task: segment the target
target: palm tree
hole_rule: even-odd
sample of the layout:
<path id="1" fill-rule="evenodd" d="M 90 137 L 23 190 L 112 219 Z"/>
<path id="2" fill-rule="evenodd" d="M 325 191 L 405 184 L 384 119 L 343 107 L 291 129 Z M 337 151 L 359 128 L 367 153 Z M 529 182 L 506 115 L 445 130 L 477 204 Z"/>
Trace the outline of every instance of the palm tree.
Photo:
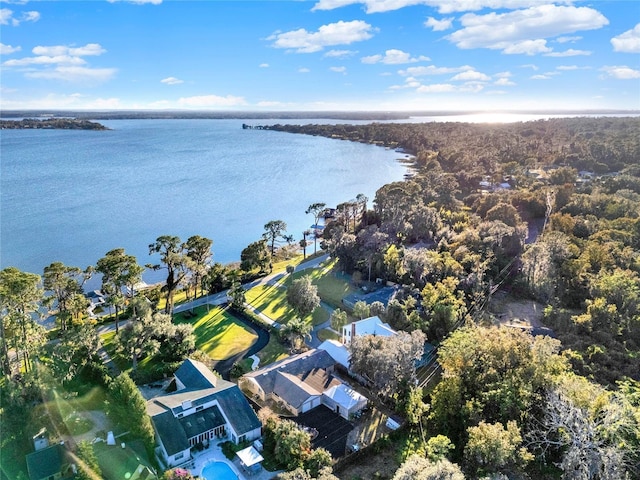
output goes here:
<path id="1" fill-rule="evenodd" d="M 312 327 L 310 324 L 301 319 L 296 317 L 291 320 L 281 328 L 281 335 L 288 339 L 294 351 L 300 348 L 305 339 L 310 340 Z"/>

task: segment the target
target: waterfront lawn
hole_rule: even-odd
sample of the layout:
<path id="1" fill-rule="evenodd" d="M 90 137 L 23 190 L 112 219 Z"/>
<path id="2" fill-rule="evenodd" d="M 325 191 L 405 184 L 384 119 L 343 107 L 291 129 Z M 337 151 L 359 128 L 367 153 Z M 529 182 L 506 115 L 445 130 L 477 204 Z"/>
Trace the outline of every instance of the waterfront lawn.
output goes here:
<path id="1" fill-rule="evenodd" d="M 286 289 L 279 286 L 262 284 L 254 287 L 246 291 L 245 296 L 246 302 L 263 313 L 270 318 L 280 323 L 285 324 L 295 317 L 295 313 L 286 300 Z"/>
<path id="2" fill-rule="evenodd" d="M 174 315 L 174 323 L 189 323 L 193 325 L 196 339 L 196 347 L 206 353 L 214 360 L 224 360 L 249 348 L 258 338 L 257 334 L 234 316 L 229 310 L 218 307 L 211 307 L 201 306 L 193 310 L 195 316 L 191 316 L 190 311 Z"/>
<path id="3" fill-rule="evenodd" d="M 294 280 L 306 275 L 311 275 L 312 283 L 318 287 L 318 294 L 323 301 L 335 308 L 341 308 L 343 298 L 348 295 L 357 292 L 350 282 L 350 277 L 334 270 L 338 260 L 333 260 L 332 262 L 315 269 L 302 270 L 295 273 L 285 280 L 286 287 Z"/>

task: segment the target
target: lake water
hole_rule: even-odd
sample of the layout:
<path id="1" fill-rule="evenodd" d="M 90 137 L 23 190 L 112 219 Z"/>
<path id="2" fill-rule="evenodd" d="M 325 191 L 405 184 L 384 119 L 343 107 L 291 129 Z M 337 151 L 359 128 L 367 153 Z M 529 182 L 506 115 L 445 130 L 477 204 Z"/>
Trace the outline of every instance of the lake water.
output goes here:
<path id="1" fill-rule="evenodd" d="M 322 202 L 332 207 L 363 192 L 372 201 L 376 190 L 385 183 L 402 179 L 407 168 L 397 160 L 405 155 L 379 147 L 311 136 L 257 130 L 241 130 L 242 123 L 275 123 L 279 121 L 205 120 L 115 120 L 102 122 L 111 131 L 1 130 L 0 227 L 0 267 L 15 266 L 23 270 L 41 274 L 44 266 L 56 261 L 83 268 L 92 265 L 110 249 L 122 247 L 142 264 L 158 262 L 148 255 L 148 245 L 161 235 L 177 235 L 183 240 L 195 234 L 213 239 L 214 260 L 225 264 L 239 260 L 241 249 L 262 236 L 264 224 L 271 220 L 284 220 L 297 242 L 313 222 L 312 216 L 303 213 L 311 203 Z M 165 275 L 161 272 L 146 272 L 144 279 L 148 282 L 161 281 Z M 289 120 L 285 123 L 311 123 L 307 120 Z"/>

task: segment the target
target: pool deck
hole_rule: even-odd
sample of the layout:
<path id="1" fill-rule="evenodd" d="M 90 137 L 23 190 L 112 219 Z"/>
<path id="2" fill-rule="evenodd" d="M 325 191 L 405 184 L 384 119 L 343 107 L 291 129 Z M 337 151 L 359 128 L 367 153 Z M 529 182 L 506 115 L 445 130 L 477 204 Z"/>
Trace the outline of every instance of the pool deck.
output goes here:
<path id="1" fill-rule="evenodd" d="M 202 451 L 193 453 L 194 468 L 189 471 L 195 476 L 199 476 L 206 465 L 212 462 L 223 462 L 230 466 L 233 471 L 237 475 L 239 480 L 270 480 L 275 478 L 279 472 L 270 472 L 261 467 L 260 471 L 254 474 L 247 473 L 241 466 L 238 457 L 232 461 L 228 460 L 223 453 L 221 447 L 217 443 Z"/>

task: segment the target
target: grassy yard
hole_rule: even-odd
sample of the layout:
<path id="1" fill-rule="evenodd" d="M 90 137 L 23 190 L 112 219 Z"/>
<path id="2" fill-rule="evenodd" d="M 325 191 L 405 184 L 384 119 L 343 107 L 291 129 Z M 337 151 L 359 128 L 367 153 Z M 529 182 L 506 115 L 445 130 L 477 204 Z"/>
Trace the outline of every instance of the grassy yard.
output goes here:
<path id="1" fill-rule="evenodd" d="M 257 339 L 257 335 L 242 323 L 232 314 L 220 307 L 210 307 L 208 312 L 206 306 L 194 308 L 194 316 L 182 313 L 174 315 L 174 323 L 189 323 L 193 325 L 197 348 L 203 351 L 214 360 L 224 360 L 250 347 Z M 122 357 L 116 354 L 116 339 L 115 332 L 109 332 L 101 336 L 104 347 L 121 371 L 131 371 L 131 359 Z M 154 363 L 151 358 L 147 357 L 140 360 L 138 364 L 139 371 L 152 368 Z"/>
<path id="2" fill-rule="evenodd" d="M 178 314 L 174 316 L 175 323 L 189 323 L 193 325 L 196 339 L 196 347 L 206 353 L 214 360 L 224 360 L 250 347 L 258 338 L 256 334 L 225 309 L 218 307 L 210 307 L 208 312 L 206 307 L 197 307 L 194 311 L 196 317 L 186 318 L 184 314 Z"/>
<path id="3" fill-rule="evenodd" d="M 286 289 L 278 286 L 270 285 L 259 285 L 248 290 L 245 295 L 247 303 L 258 309 L 270 318 L 281 323 L 286 323 L 295 317 L 295 313 L 288 304 L 286 298 Z"/>
<path id="4" fill-rule="evenodd" d="M 335 273 L 333 269 L 335 262 L 316 269 L 311 269 L 298 272 L 284 278 L 279 285 L 259 285 L 246 292 L 246 299 L 249 304 L 258 309 L 271 318 L 281 323 L 286 323 L 296 316 L 288 304 L 286 298 L 286 289 L 292 281 L 306 275 L 311 276 L 313 284 L 318 287 L 318 294 L 323 301 L 336 308 L 340 307 L 342 298 L 355 291 L 348 280 Z M 329 313 L 323 308 L 317 308 L 313 313 L 311 321 L 313 325 L 319 325 L 329 319 Z"/>
<path id="5" fill-rule="evenodd" d="M 318 293 L 322 300 L 335 308 L 341 307 L 343 298 L 357 290 L 350 284 L 349 278 L 342 275 L 334 270 L 337 260 L 334 261 L 319 268 L 304 270 L 296 272 L 286 280 L 285 285 L 296 279 L 306 275 L 311 275 L 312 283 L 318 287 Z"/>

